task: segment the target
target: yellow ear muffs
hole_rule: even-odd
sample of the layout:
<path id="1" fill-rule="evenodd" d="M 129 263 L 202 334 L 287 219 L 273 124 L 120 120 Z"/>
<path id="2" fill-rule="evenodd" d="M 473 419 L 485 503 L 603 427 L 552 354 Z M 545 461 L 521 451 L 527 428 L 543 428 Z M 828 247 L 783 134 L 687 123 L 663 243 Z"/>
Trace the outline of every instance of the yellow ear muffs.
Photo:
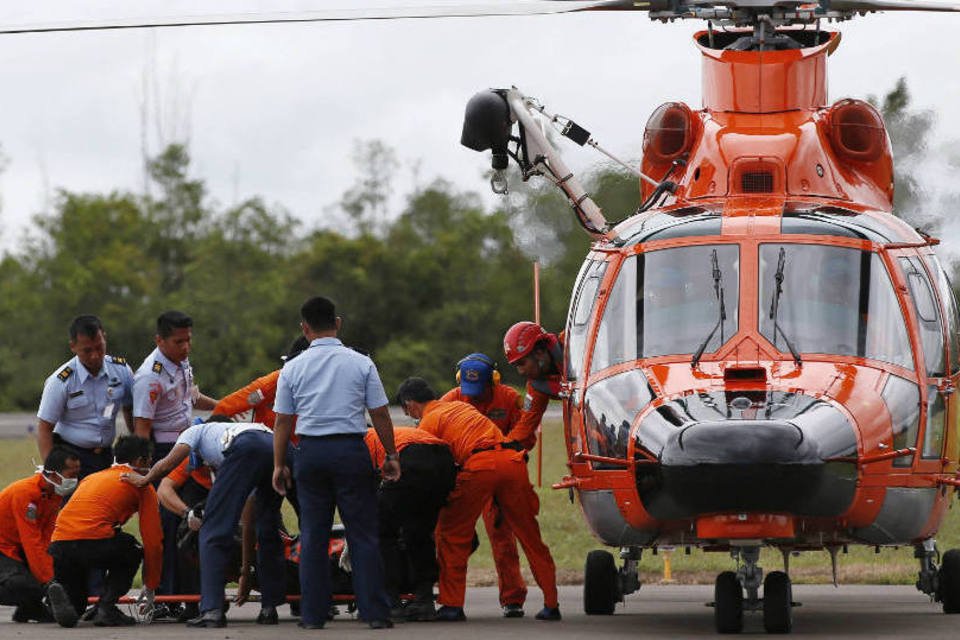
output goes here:
<path id="1" fill-rule="evenodd" d="M 485 356 L 481 357 L 473 356 L 467 356 L 459 361 L 456 366 L 455 373 L 455 378 L 457 386 L 461 384 L 461 375 L 460 368 L 463 363 L 471 360 L 483 362 L 493 369 L 492 376 L 492 385 L 497 386 L 501 381 L 501 375 L 497 367 L 497 363 Z"/>

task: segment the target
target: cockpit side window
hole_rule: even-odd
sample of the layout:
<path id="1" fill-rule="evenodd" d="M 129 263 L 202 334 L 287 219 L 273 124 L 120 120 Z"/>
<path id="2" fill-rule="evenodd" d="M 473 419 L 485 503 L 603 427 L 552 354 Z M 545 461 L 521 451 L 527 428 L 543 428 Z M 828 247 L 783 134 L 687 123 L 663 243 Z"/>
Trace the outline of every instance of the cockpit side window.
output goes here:
<path id="1" fill-rule="evenodd" d="M 949 354 L 949 369 L 951 374 L 957 373 L 960 369 L 960 311 L 951 281 L 935 255 L 929 255 L 922 258 L 933 275 L 944 310 L 948 336 Z"/>
<path id="2" fill-rule="evenodd" d="M 579 378 L 582 371 L 586 345 L 589 334 L 590 321 L 607 263 L 603 261 L 594 261 L 584 264 L 578 283 L 577 292 L 570 309 L 566 334 L 567 364 L 567 378 L 572 381 Z"/>
<path id="3" fill-rule="evenodd" d="M 624 260 L 603 312 L 603 318 L 598 331 L 591 363 L 591 372 L 596 372 L 608 367 L 632 360 L 637 357 L 635 305 L 636 279 L 636 256 L 631 256 Z"/>
<path id="4" fill-rule="evenodd" d="M 943 332 L 938 308 L 931 284 L 919 259 L 914 257 L 903 257 L 898 260 L 906 278 L 912 303 L 918 319 L 927 374 L 933 377 L 939 377 L 945 375 L 945 349 Z"/>

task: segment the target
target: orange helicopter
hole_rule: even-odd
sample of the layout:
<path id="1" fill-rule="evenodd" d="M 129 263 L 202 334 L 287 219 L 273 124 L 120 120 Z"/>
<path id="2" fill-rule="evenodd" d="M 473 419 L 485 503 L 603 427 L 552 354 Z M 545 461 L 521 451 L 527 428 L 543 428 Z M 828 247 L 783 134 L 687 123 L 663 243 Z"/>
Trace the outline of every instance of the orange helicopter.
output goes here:
<path id="1" fill-rule="evenodd" d="M 516 160 L 524 179 L 544 174 L 567 195 L 582 226 L 595 240 L 574 286 L 567 323 L 563 389 L 564 429 L 571 473 L 553 487 L 575 491 L 587 522 L 600 542 L 620 548 L 621 567 L 608 551 L 592 551 L 586 559 L 584 601 L 587 614 L 611 614 L 622 597 L 639 589 L 638 562 L 642 549 L 673 544 L 731 553 L 739 567 L 716 577 L 714 623 L 721 634 L 742 631 L 744 611 L 761 611 L 767 632 L 790 632 L 794 604 L 787 562 L 794 551 L 829 550 L 836 583 L 836 553 L 847 545 L 913 545 L 920 565 L 917 588 L 941 603 L 945 613 L 960 613 L 960 549 L 939 554 L 934 538 L 958 484 L 957 380 L 960 376 L 960 314 L 949 278 L 931 248 L 938 242 L 893 215 L 893 165 L 890 143 L 880 115 L 869 103 L 850 99 L 828 104 L 826 59 L 840 45 L 840 33 L 820 30 L 820 22 L 880 10 L 960 10 L 960 6 L 883 0 L 788 2 L 761 0 L 654 0 L 648 3 L 596 2 L 594 9 L 648 10 L 652 19 L 700 18 L 711 22 L 693 38 L 703 57 L 703 109 L 677 102 L 665 103 L 652 114 L 644 130 L 639 209 L 620 223 L 609 223 L 563 162 L 544 128 L 604 152 L 586 130 L 514 88 L 480 92 L 467 105 L 462 142 L 472 150 L 493 150 L 493 190 L 504 191 L 508 157 Z M 764 574 L 757 561 L 763 545 L 782 550 L 785 570 Z"/>

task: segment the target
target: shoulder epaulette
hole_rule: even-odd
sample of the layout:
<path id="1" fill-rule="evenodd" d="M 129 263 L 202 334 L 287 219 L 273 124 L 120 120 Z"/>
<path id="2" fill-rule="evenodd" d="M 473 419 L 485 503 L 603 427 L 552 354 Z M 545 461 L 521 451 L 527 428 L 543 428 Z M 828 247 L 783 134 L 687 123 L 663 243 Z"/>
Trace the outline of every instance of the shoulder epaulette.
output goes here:
<path id="1" fill-rule="evenodd" d="M 111 362 L 120 365 L 126 365 L 127 363 L 126 359 L 124 357 L 120 356 L 110 356 L 110 358 Z"/>
<path id="2" fill-rule="evenodd" d="M 57 378 L 64 382 L 69 378 L 73 371 L 72 367 L 66 366 L 57 374 Z"/>
<path id="3" fill-rule="evenodd" d="M 157 373 L 158 374 L 162 372 L 163 368 L 162 364 L 158 361 L 155 361 L 152 367 L 152 369 L 153 373 Z"/>

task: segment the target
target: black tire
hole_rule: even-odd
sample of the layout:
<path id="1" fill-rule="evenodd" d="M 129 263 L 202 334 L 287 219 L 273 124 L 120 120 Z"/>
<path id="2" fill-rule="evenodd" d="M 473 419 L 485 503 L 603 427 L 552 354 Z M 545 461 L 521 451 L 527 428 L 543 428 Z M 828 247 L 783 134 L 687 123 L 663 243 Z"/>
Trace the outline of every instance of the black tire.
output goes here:
<path id="1" fill-rule="evenodd" d="M 790 633 L 792 629 L 792 584 L 788 575 L 781 571 L 772 571 L 766 577 L 764 581 L 763 610 L 763 622 L 765 630 L 769 633 Z"/>
<path id="2" fill-rule="evenodd" d="M 714 616 L 717 633 L 741 633 L 743 625 L 743 591 L 736 573 L 729 570 L 718 575 L 715 584 Z"/>
<path id="3" fill-rule="evenodd" d="M 584 597 L 584 612 L 588 615 L 613 615 L 616 604 L 621 598 L 618 573 L 613 555 L 607 551 L 595 550 L 588 553 L 585 564 Z"/>
<path id="4" fill-rule="evenodd" d="M 960 613 L 960 549 L 951 549 L 944 553 L 938 575 L 938 591 L 944 614 L 955 614 Z"/>

